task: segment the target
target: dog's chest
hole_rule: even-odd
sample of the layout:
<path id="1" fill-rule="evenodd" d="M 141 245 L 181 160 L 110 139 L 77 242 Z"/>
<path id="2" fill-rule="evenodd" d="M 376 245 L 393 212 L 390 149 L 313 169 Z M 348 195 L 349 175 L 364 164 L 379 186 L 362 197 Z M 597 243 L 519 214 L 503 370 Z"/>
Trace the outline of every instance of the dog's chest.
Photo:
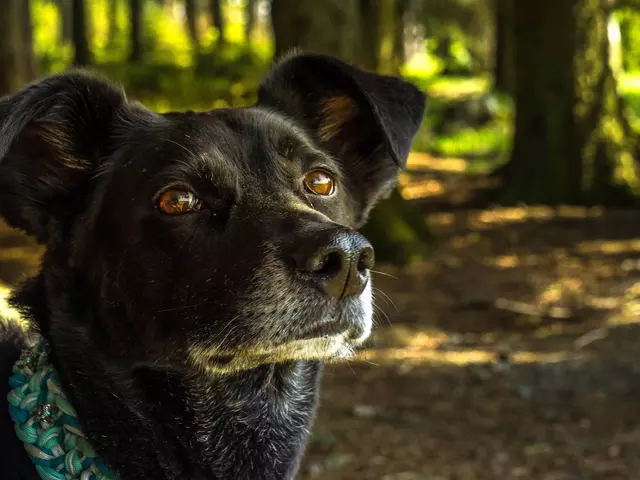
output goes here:
<path id="1" fill-rule="evenodd" d="M 243 478 L 286 479 L 291 478 L 297 467 L 313 421 L 316 403 L 317 366 L 303 366 L 300 371 L 300 378 L 288 378 L 286 383 L 276 390 L 242 395 L 226 395 L 224 399 L 211 395 L 191 400 L 197 412 L 194 416 L 195 439 L 202 449 L 201 455 L 209 470 L 218 478 Z"/>

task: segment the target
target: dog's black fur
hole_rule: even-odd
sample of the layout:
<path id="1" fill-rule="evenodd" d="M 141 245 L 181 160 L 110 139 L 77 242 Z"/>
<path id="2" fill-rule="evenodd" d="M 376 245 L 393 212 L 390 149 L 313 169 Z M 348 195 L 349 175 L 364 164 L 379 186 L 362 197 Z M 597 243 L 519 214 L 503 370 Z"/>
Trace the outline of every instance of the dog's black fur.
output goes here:
<path id="1" fill-rule="evenodd" d="M 47 245 L 40 273 L 21 288 L 13 302 L 51 344 L 53 361 L 96 450 L 121 479 L 289 479 L 295 475 L 314 416 L 322 361 L 342 357 L 367 336 L 371 322 L 371 282 L 360 295 L 324 296 L 293 259 L 328 236 L 363 242 L 355 230 L 362 226 L 375 202 L 389 193 L 405 160 L 423 114 L 425 96 L 403 80 L 362 72 L 330 57 L 300 54 L 280 62 L 260 87 L 257 104 L 251 108 L 215 110 L 207 113 L 157 114 L 127 101 L 121 90 L 100 79 L 79 72 L 50 77 L 0 101 L 0 217 Z M 11 429 L 5 406 L 1 406 L 0 444 L 12 443 L 13 453 L 0 448 L 2 478 L 36 478 Z M 194 192 L 203 202 L 203 210 L 178 216 L 165 216 L 156 207 L 157 195 L 172 186 Z M 330 172 L 339 180 L 334 196 L 313 196 L 301 186 L 304 173 L 317 167 Z M 18 351 L 5 342 L 0 350 L 4 383 Z M 365 285 L 370 271 L 365 266 L 360 271 Z"/>

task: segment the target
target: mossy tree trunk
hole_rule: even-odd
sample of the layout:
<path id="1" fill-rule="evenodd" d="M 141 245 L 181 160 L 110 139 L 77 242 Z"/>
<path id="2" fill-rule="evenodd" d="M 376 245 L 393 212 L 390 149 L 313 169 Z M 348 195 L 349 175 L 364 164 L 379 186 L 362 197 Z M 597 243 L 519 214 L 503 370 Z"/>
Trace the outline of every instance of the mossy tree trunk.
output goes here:
<path id="1" fill-rule="evenodd" d="M 3 13 L 0 17 L 0 96 L 14 92 L 33 79 L 35 74 L 35 64 L 31 39 L 32 31 L 29 0 L 6 0 Z"/>
<path id="2" fill-rule="evenodd" d="M 72 4 L 72 0 L 57 0 L 59 10 L 60 20 L 60 39 L 62 43 L 68 43 L 72 41 L 73 21 Z"/>
<path id="3" fill-rule="evenodd" d="M 359 57 L 359 65 L 363 68 L 370 71 L 378 71 L 380 63 L 381 28 L 381 21 L 380 17 L 381 11 L 378 0 L 359 0 L 359 12 L 361 23 L 361 51 Z"/>
<path id="4" fill-rule="evenodd" d="M 374 246 L 377 259 L 398 264 L 406 264 L 424 257 L 428 255 L 430 251 L 431 235 L 426 223 L 424 214 L 411 203 L 403 198 L 397 188 L 388 199 L 384 200 L 374 208 L 368 221 L 362 231 Z"/>
<path id="5" fill-rule="evenodd" d="M 108 22 L 108 45 L 114 45 L 117 37 L 119 33 L 118 14 L 118 0 L 109 0 L 107 8 Z"/>
<path id="6" fill-rule="evenodd" d="M 87 31 L 87 6 L 84 0 L 72 0 L 72 18 L 73 22 L 72 29 L 72 38 L 75 52 L 74 57 L 74 64 L 77 66 L 86 66 L 91 64 L 92 58 Z"/>
<path id="7" fill-rule="evenodd" d="M 24 0 L 21 2 L 22 10 L 19 15 L 21 23 L 20 28 L 22 36 L 22 49 L 23 63 L 26 77 L 29 80 L 37 78 L 38 74 L 38 68 L 36 58 L 34 54 L 33 41 L 32 10 L 32 4 L 31 0 Z"/>
<path id="8" fill-rule="evenodd" d="M 496 91 L 513 95 L 515 87 L 515 33 L 514 14 L 515 0 L 494 0 L 494 8 L 496 36 L 494 76 L 495 81 L 494 86 Z"/>
<path id="9" fill-rule="evenodd" d="M 388 74 L 399 74 L 405 58 L 404 43 L 404 18 L 408 8 L 408 0 L 359 0 L 360 38 L 360 51 L 355 62 L 361 67 L 367 70 Z"/>
<path id="10" fill-rule="evenodd" d="M 130 10 L 129 14 L 130 22 L 130 45 L 129 62 L 136 64 L 142 62 L 142 22 L 143 14 L 142 9 L 143 7 L 142 0 L 130 0 Z"/>
<path id="11" fill-rule="evenodd" d="M 321 53 L 330 54 L 352 63 L 357 63 L 359 55 L 360 33 L 359 2 L 339 0 L 307 1 L 291 0 L 273 0 L 271 8 L 271 17 L 275 42 L 276 59 L 294 48 L 300 48 L 309 53 Z"/>
<path id="12" fill-rule="evenodd" d="M 507 204 L 519 202 L 553 204 L 618 204 L 631 200 L 631 187 L 637 187 L 638 180 L 631 152 L 635 139 L 627 124 L 616 90 L 616 82 L 609 65 L 609 45 L 607 33 L 608 16 L 600 0 L 516 0 L 514 9 L 516 49 L 516 83 L 515 87 L 516 117 L 515 137 L 511 161 L 497 172 L 504 181 L 499 200 Z"/>
<path id="13" fill-rule="evenodd" d="M 271 12 L 276 48 L 276 58 L 294 48 L 300 48 L 307 52 L 315 52 L 333 55 L 365 69 L 387 73 L 397 70 L 391 62 L 400 49 L 393 44 L 400 37 L 395 29 L 405 25 L 397 21 L 395 15 L 404 14 L 404 8 L 398 8 L 394 0 L 361 0 L 357 1 L 325 0 L 318 2 L 291 0 L 273 0 Z M 376 255 L 379 260 L 404 263 L 423 256 L 429 251 L 429 234 L 422 214 L 396 190 L 393 194 L 374 209 L 364 231 L 376 249 Z M 382 45 L 386 38 L 388 45 Z"/>
<path id="14" fill-rule="evenodd" d="M 218 40 L 215 48 L 222 48 L 226 43 L 226 38 L 225 19 L 223 13 L 222 4 L 222 0 L 210 0 L 210 12 L 212 19 L 212 23 L 218 32 Z"/>
<path id="15" fill-rule="evenodd" d="M 395 73 L 399 73 L 402 66 L 406 61 L 405 36 L 405 31 L 406 17 L 409 10 L 410 3 L 409 0 L 397 0 L 393 2 L 395 7 L 393 19 L 393 34 L 392 39 L 393 43 L 392 48 L 392 71 Z"/>
<path id="16" fill-rule="evenodd" d="M 196 57 L 200 50 L 200 42 L 198 29 L 197 24 L 197 0 L 185 0 L 185 17 L 187 28 L 192 46 L 193 52 Z"/>
<path id="17" fill-rule="evenodd" d="M 256 20 L 256 16 L 257 0 L 247 0 L 245 6 L 245 18 L 244 33 L 245 41 L 249 46 L 252 42 L 253 38 L 253 31 L 255 27 Z"/>

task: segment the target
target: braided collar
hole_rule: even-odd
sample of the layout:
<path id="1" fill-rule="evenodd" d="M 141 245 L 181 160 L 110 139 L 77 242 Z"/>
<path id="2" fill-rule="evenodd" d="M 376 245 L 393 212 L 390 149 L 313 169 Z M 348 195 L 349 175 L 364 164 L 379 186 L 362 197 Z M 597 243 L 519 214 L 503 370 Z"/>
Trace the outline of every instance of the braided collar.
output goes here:
<path id="1" fill-rule="evenodd" d="M 49 359 L 49 347 L 44 339 L 33 347 L 23 350 L 13 369 L 9 382 L 11 389 L 8 393 L 9 413 L 15 423 L 15 430 L 42 480 L 117 480 L 116 476 L 101 462 L 88 442 L 80 424 L 77 413 L 68 400 L 61 388 L 59 378 Z"/>

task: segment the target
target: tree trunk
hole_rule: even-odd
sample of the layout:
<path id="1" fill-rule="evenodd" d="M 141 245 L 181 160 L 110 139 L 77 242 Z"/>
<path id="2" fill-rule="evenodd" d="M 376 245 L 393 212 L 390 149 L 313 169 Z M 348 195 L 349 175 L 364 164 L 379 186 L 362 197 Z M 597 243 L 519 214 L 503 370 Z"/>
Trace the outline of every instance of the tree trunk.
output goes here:
<path id="1" fill-rule="evenodd" d="M 375 0 L 379 10 L 379 38 L 376 40 L 378 49 L 380 53 L 378 69 L 378 73 L 399 75 L 400 65 L 399 60 L 396 56 L 398 48 L 396 44 L 399 35 L 403 36 L 404 25 L 403 20 L 405 9 L 404 0 Z M 367 42 L 368 38 L 363 38 L 363 42 Z"/>
<path id="2" fill-rule="evenodd" d="M 380 62 L 381 26 L 379 0 L 359 0 L 359 11 L 361 22 L 361 53 L 359 57 L 359 66 L 365 69 L 373 72 L 378 71 Z"/>
<path id="3" fill-rule="evenodd" d="M 72 38 L 75 50 L 74 63 L 77 66 L 85 66 L 91 64 L 91 54 L 88 42 L 87 29 L 87 19 L 84 0 L 73 0 L 72 5 L 72 11 L 73 25 Z"/>
<path id="4" fill-rule="evenodd" d="M 409 7 L 409 0 L 397 0 L 395 4 L 393 45 L 392 58 L 392 71 L 399 75 L 401 67 L 406 63 L 405 40 L 405 31 L 406 17 Z"/>
<path id="5" fill-rule="evenodd" d="M 35 73 L 34 60 L 31 37 L 32 31 L 29 0 L 5 0 L 3 15 L 0 15 L 0 96 L 16 91 L 32 80 Z"/>
<path id="6" fill-rule="evenodd" d="M 129 61 L 132 63 L 142 63 L 142 0 L 130 0 L 130 50 Z"/>
<path id="7" fill-rule="evenodd" d="M 275 42 L 275 52 L 277 58 L 296 47 L 302 48 L 307 52 L 331 54 L 351 63 L 358 63 L 360 51 L 360 26 L 358 6 L 358 2 L 339 0 L 308 1 L 304 2 L 297 0 L 273 0 L 271 10 L 271 16 Z"/>
<path id="8" fill-rule="evenodd" d="M 73 20 L 72 5 L 71 0 L 57 0 L 60 16 L 60 38 L 61 42 L 65 44 L 71 42 L 72 42 L 73 30 Z"/>
<path id="9" fill-rule="evenodd" d="M 210 0 L 210 11 L 211 13 L 213 26 L 217 29 L 219 35 L 217 45 L 219 47 L 226 45 L 225 22 L 222 6 L 222 0 Z"/>
<path id="10" fill-rule="evenodd" d="M 185 0 L 185 17 L 188 31 L 194 53 L 197 54 L 200 49 L 200 44 L 197 25 L 197 0 Z"/>
<path id="11" fill-rule="evenodd" d="M 638 186 L 631 149 L 635 140 L 626 124 L 616 90 L 616 83 L 608 61 L 607 15 L 599 0 L 517 0 L 515 4 L 516 74 L 515 94 L 516 106 L 516 129 L 511 161 L 498 172 L 504 182 L 500 199 L 505 203 L 523 202 L 553 204 L 568 203 L 572 204 L 619 203 L 630 200 L 629 185 Z"/>
<path id="12" fill-rule="evenodd" d="M 118 17 L 118 0 L 108 0 L 108 43 L 110 45 L 114 45 L 119 32 Z"/>
<path id="13" fill-rule="evenodd" d="M 38 70 L 36 60 L 33 51 L 33 36 L 32 19 L 31 0 L 22 0 L 22 10 L 20 14 L 21 23 L 20 28 L 22 36 L 22 43 L 23 47 L 22 56 L 26 78 L 29 80 L 34 79 L 38 76 Z"/>
<path id="14" fill-rule="evenodd" d="M 494 6 L 496 37 L 495 55 L 494 78 L 495 80 L 494 87 L 496 91 L 513 95 L 515 88 L 515 33 L 514 10 L 514 0 L 494 0 Z"/>
<path id="15" fill-rule="evenodd" d="M 244 31 L 245 41 L 249 46 L 252 42 L 253 32 L 255 26 L 256 14 L 257 0 L 247 0 L 245 8 L 245 27 Z"/>
<path id="16" fill-rule="evenodd" d="M 360 54 L 356 59 L 358 66 L 367 70 L 390 74 L 398 74 L 405 58 L 404 45 L 404 17 L 408 7 L 408 0 L 359 0 L 359 12 L 361 29 Z"/>

